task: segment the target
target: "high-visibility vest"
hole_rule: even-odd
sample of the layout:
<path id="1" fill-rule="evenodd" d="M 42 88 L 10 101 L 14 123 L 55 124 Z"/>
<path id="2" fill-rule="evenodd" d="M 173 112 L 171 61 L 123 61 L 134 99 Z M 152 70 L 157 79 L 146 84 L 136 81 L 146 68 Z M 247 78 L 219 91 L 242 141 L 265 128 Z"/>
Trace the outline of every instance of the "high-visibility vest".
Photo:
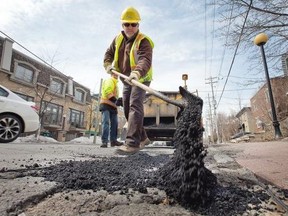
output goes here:
<path id="1" fill-rule="evenodd" d="M 100 103 L 103 104 L 108 104 L 113 107 L 117 108 L 117 106 L 113 102 L 108 99 L 112 97 L 114 97 L 113 96 L 117 98 L 118 96 L 118 88 L 117 84 L 118 80 L 112 77 L 111 78 L 104 80 L 102 84 L 102 90 Z"/>
<path id="2" fill-rule="evenodd" d="M 154 44 L 152 40 L 147 36 L 139 32 L 135 39 L 131 48 L 129 56 L 130 60 L 130 66 L 132 71 L 135 69 L 138 61 L 138 56 L 137 52 L 139 48 L 141 42 L 145 37 L 150 43 L 152 48 L 154 48 Z M 119 63 L 118 65 L 119 57 L 119 49 L 122 42 L 124 38 L 124 36 L 120 33 L 117 37 L 115 41 L 116 49 L 115 51 L 113 65 L 116 70 L 119 71 Z M 151 81 L 152 79 L 152 65 L 149 70 L 145 76 L 140 78 L 139 81 L 139 82 L 143 83 L 144 82 Z"/>

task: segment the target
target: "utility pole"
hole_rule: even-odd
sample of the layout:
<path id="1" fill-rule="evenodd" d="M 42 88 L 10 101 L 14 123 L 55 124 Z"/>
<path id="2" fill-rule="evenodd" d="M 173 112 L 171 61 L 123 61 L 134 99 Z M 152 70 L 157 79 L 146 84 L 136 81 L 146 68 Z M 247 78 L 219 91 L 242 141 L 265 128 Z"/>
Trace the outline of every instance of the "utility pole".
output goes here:
<path id="1" fill-rule="evenodd" d="M 93 144 L 96 144 L 96 137 L 97 135 L 99 122 L 96 120 L 98 120 L 99 112 L 100 101 L 101 97 L 102 85 L 103 79 L 101 78 L 100 82 L 100 86 L 99 91 L 97 104 L 96 111 L 95 125 L 95 129 L 93 141 Z"/>
<path id="2" fill-rule="evenodd" d="M 215 125 L 216 134 L 217 138 L 217 144 L 219 144 L 219 137 L 218 124 L 217 119 L 216 104 L 215 96 L 214 92 L 214 88 L 213 84 L 217 82 L 218 81 L 214 81 L 214 80 L 219 78 L 215 77 L 211 77 L 211 76 L 205 80 L 207 80 L 209 81 L 205 84 L 209 84 L 211 85 L 212 95 L 212 100 L 213 112 L 214 116 L 213 121 Z"/>
<path id="3" fill-rule="evenodd" d="M 239 107 L 239 110 L 243 109 L 242 108 L 241 98 L 238 92 Z"/>
<path id="4" fill-rule="evenodd" d="M 209 110 L 209 116 L 210 124 L 211 136 L 212 140 L 211 140 L 214 145 L 214 129 L 213 125 L 212 110 L 211 109 L 210 96 L 208 92 L 208 96 Z"/>

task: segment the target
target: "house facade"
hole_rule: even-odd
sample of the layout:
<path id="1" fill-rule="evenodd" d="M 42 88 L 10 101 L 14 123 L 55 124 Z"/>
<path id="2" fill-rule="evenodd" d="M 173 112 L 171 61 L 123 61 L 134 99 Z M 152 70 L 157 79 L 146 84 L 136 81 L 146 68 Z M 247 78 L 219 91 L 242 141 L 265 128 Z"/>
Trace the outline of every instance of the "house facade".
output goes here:
<path id="1" fill-rule="evenodd" d="M 35 102 L 39 109 L 39 113 L 41 124 L 41 131 L 49 132 L 53 138 L 59 141 L 68 141 L 85 134 L 87 124 L 89 116 L 88 114 L 91 103 L 91 97 L 90 90 L 84 86 L 74 81 L 73 78 L 65 75 L 53 67 L 38 61 L 14 49 L 13 48 L 13 41 L 7 38 L 0 37 L 0 84 L 8 88 L 26 100 Z"/>
<path id="2" fill-rule="evenodd" d="M 260 89 L 250 100 L 251 108 L 255 122 L 255 129 L 254 133 L 260 134 L 264 135 L 262 137 L 263 140 L 270 140 L 274 139 L 274 128 L 273 124 L 270 100 L 268 91 L 267 84 L 264 84 Z M 288 136 L 288 94 L 287 96 L 288 88 L 288 76 L 282 76 L 280 77 L 271 78 L 270 81 L 273 94 L 274 101 L 277 117 L 278 122 L 279 120 L 281 131 L 284 137 Z"/>
<path id="3" fill-rule="evenodd" d="M 284 74 L 284 76 L 288 76 L 288 52 L 284 54 L 281 56 L 282 67 Z"/>
<path id="4" fill-rule="evenodd" d="M 243 107 L 236 115 L 236 116 L 239 121 L 239 128 L 238 128 L 241 132 L 254 133 L 255 131 L 255 120 L 252 112 L 251 107 Z"/>
<path id="5" fill-rule="evenodd" d="M 250 100 L 251 107 L 246 107 L 241 110 L 236 116 L 240 123 L 241 127 L 239 127 L 239 130 L 250 132 L 256 135 L 258 140 L 273 140 L 275 137 L 275 130 L 273 125 L 273 121 L 271 107 L 270 99 L 268 90 L 267 83 L 265 83 Z M 270 80 L 276 113 L 278 122 L 280 123 L 280 129 L 284 137 L 288 137 L 288 53 L 286 53 L 281 56 L 282 67 L 283 71 L 283 75 L 278 77 L 270 78 Z"/>

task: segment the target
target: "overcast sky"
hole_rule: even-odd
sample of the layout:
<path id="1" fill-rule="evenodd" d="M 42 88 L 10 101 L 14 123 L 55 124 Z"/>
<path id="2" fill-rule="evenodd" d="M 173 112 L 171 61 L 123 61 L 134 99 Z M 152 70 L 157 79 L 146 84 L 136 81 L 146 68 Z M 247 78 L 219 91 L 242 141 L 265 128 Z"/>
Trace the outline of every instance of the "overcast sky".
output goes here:
<path id="1" fill-rule="evenodd" d="M 91 92 L 98 93 L 101 79 L 108 77 L 103 67 L 103 55 L 114 37 L 121 31 L 120 14 L 128 6 L 134 6 L 139 12 L 142 20 L 140 24 L 140 31 L 151 37 L 155 44 L 153 59 L 154 79 L 150 87 L 160 91 L 178 91 L 178 87 L 185 84 L 182 80 L 182 74 L 188 74 L 189 78 L 187 82 L 188 89 L 193 92 L 197 90 L 204 101 L 205 109 L 209 108 L 208 93 L 212 96 L 210 85 L 206 84 L 209 77 L 219 77 L 218 82 L 214 84 L 215 98 L 218 102 L 233 56 L 233 51 L 227 51 L 222 65 L 221 63 L 224 42 L 217 38 L 214 29 L 223 24 L 214 19 L 212 6 L 206 6 L 206 17 L 204 1 L 180 0 L 132 0 L 29 0 L 2 0 L 0 11 L 0 30 L 29 50 L 52 65 L 66 75 L 73 77 L 75 81 L 89 88 Z M 244 58 L 237 57 L 223 96 L 221 102 L 218 107 L 220 111 L 230 112 L 230 110 L 239 111 L 239 106 L 249 106 L 249 98 L 255 93 L 256 89 L 248 90 L 238 85 L 246 72 Z M 20 47 L 14 44 L 14 48 L 24 52 Z M 6 36 L 0 33 L 2 37 Z"/>

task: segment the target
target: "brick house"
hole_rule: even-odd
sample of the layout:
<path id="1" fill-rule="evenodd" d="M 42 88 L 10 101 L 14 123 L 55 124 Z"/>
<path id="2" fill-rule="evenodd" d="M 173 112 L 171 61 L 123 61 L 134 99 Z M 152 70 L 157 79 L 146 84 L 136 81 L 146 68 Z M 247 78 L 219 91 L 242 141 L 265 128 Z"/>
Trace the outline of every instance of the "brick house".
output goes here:
<path id="1" fill-rule="evenodd" d="M 251 109 L 253 114 L 256 126 L 254 132 L 257 134 L 262 134 L 262 139 L 266 140 L 270 140 L 274 139 L 274 129 L 272 121 L 271 108 L 268 90 L 266 82 L 260 89 L 250 100 L 251 105 Z M 288 94 L 287 96 L 288 88 L 288 76 L 282 76 L 280 77 L 271 78 L 270 81 L 276 110 L 277 118 L 280 124 L 281 131 L 284 137 L 288 136 Z"/>
<path id="2" fill-rule="evenodd" d="M 85 134 L 88 117 L 88 108 L 91 103 L 91 99 L 90 90 L 86 87 L 74 81 L 72 77 L 67 76 L 50 66 L 40 62 L 14 49 L 13 48 L 13 41 L 7 38 L 0 37 L 0 84 L 8 88 L 23 98 L 29 101 L 34 101 L 39 108 L 39 114 L 43 113 L 41 131 L 48 131 L 53 135 L 51 136 L 59 141 L 67 141 Z"/>
<path id="3" fill-rule="evenodd" d="M 243 107 L 236 115 L 239 121 L 239 128 L 240 132 L 244 132 L 253 133 L 255 132 L 255 120 L 252 112 L 251 107 Z"/>
<path id="4" fill-rule="evenodd" d="M 267 84 L 265 83 L 250 100 L 251 107 L 245 107 L 235 116 L 239 119 L 241 126 L 238 130 L 243 130 L 243 125 L 246 132 L 254 133 L 257 137 L 257 139 L 264 140 L 270 140 L 274 139 L 275 134 L 274 129 L 272 118 L 271 107 Z M 286 137 L 288 136 L 288 53 L 286 53 L 281 56 L 282 67 L 283 71 L 283 76 L 275 77 L 270 79 L 271 86 L 276 110 L 277 118 L 280 124 L 280 128 L 283 136 Z"/>
<path id="5" fill-rule="evenodd" d="M 284 54 L 281 56 L 282 67 L 284 74 L 284 76 L 288 76 L 288 52 Z"/>

